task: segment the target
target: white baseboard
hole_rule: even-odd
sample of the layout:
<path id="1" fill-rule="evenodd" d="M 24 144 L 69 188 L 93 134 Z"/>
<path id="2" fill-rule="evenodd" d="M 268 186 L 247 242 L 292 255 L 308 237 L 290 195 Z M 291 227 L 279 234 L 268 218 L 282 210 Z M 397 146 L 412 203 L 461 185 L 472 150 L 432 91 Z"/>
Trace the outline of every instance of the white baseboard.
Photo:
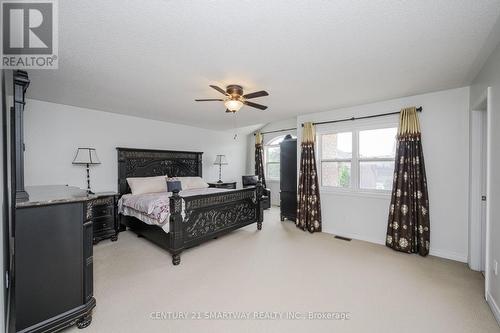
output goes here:
<path id="1" fill-rule="evenodd" d="M 491 309 L 498 324 L 500 325 L 500 310 L 496 302 L 490 293 L 488 292 L 487 302 L 489 305 Z"/>
<path id="2" fill-rule="evenodd" d="M 468 259 L 467 255 L 465 255 L 449 251 L 430 248 L 430 255 L 446 259 L 467 263 Z M 323 232 L 331 234 L 349 238 L 368 242 L 381 245 L 385 245 L 385 239 L 377 239 L 370 237 L 366 237 L 366 236 L 353 233 L 338 233 L 334 231 L 330 230 L 324 230 Z"/>
<path id="3" fill-rule="evenodd" d="M 465 263 L 467 263 L 468 259 L 468 257 L 469 256 L 450 251 L 435 249 L 430 248 L 430 255 L 446 259 L 448 259 Z"/>
<path id="4" fill-rule="evenodd" d="M 323 230 L 324 233 L 326 233 L 334 235 L 353 239 L 372 243 L 381 245 L 385 245 L 385 241 L 373 238 L 367 237 L 366 236 L 353 233 L 340 233 L 330 230 Z"/>

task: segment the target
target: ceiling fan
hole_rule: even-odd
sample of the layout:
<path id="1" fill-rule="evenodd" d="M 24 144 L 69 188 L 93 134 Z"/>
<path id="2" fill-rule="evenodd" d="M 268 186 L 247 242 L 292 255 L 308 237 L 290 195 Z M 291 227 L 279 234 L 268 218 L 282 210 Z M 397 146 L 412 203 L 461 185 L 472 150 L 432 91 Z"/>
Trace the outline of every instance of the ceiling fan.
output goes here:
<path id="1" fill-rule="evenodd" d="M 226 109 L 226 113 L 234 113 L 240 110 L 243 105 L 245 105 L 256 108 L 262 110 L 268 109 L 266 106 L 248 101 L 248 99 L 251 99 L 259 97 L 268 96 L 269 94 L 265 91 L 260 91 L 247 94 L 243 94 L 243 90 L 242 86 L 238 85 L 228 85 L 225 90 L 219 87 L 214 85 L 209 86 L 226 96 L 224 99 L 194 99 L 198 102 L 205 101 L 219 101 L 224 102 Z"/>

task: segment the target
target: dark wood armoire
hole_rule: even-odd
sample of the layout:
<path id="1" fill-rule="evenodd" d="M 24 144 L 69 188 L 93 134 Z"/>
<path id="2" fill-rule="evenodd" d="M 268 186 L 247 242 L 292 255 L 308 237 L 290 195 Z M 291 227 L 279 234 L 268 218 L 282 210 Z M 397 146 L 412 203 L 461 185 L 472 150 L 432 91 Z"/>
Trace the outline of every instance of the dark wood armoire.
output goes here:
<path id="1" fill-rule="evenodd" d="M 7 242 L 7 255 L 4 259 L 4 275 L 6 283 L 7 332 L 37 333 L 55 332 L 75 324 L 80 328 L 87 327 L 91 322 L 91 313 L 96 304 L 93 294 L 93 223 L 95 215 L 99 213 L 94 207 L 96 197 L 88 196 L 85 190 L 62 185 L 24 187 L 24 126 L 23 116 L 26 103 L 25 95 L 30 82 L 27 72 L 18 70 L 13 72 L 13 105 L 7 118 L 5 82 L 2 82 L 2 137 L 3 156 L 4 198 L 8 198 L 4 207 L 4 242 Z M 6 166 L 10 166 L 10 173 L 6 173 Z M 10 127 L 7 137 L 7 123 Z M 6 80 L 2 71 L 2 81 Z"/>
<path id="2" fill-rule="evenodd" d="M 287 135 L 280 145 L 280 212 L 281 222 L 285 219 L 295 221 L 297 212 L 297 140 L 290 135 Z"/>

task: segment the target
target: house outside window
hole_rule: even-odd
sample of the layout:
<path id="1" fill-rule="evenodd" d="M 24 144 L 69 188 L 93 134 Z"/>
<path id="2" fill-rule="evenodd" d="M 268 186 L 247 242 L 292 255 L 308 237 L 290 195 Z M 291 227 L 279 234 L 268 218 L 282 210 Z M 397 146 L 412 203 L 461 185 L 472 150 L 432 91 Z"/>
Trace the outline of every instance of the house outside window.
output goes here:
<path id="1" fill-rule="evenodd" d="M 319 163 L 318 169 L 320 184 L 322 191 L 337 192 L 371 192 L 385 194 L 389 194 L 392 188 L 396 147 L 397 122 L 378 122 L 373 124 L 362 123 L 337 126 L 321 127 L 317 128 L 317 152 Z"/>

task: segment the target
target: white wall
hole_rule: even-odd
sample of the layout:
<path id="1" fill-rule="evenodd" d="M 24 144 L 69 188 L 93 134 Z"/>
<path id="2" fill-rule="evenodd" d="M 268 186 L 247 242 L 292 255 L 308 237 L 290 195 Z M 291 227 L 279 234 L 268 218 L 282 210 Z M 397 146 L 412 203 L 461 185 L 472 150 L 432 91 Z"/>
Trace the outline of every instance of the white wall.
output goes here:
<path id="1" fill-rule="evenodd" d="M 255 174 L 255 138 L 253 133 L 248 135 L 247 160 L 247 174 Z M 260 129 L 261 132 L 273 131 L 277 130 L 295 128 L 297 120 L 295 117 L 286 120 L 269 123 L 261 128 Z M 271 192 L 271 201 L 272 205 L 280 205 L 280 185 L 279 181 L 275 180 L 270 180 L 266 178 L 266 182 L 267 188 L 269 188 Z M 264 145 L 268 143 L 275 138 L 280 136 L 284 136 L 288 134 L 296 136 L 297 130 L 289 130 L 291 131 L 286 131 L 274 133 L 264 134 Z"/>
<path id="2" fill-rule="evenodd" d="M 488 200 L 490 219 L 489 264 L 490 270 L 487 272 L 489 280 L 488 300 L 496 316 L 498 321 L 500 321 L 500 311 L 498 307 L 500 304 L 500 276 L 496 276 L 493 271 L 493 261 L 500 262 L 500 213 L 497 208 L 500 204 L 500 173 L 497 171 L 500 170 L 500 44 L 490 57 L 472 84 L 470 101 L 472 108 L 476 104 L 485 93 L 488 87 L 491 87 L 490 91 L 489 120 L 489 133 L 491 136 L 491 144 L 489 148 L 490 154 L 490 164 L 489 195 Z"/>
<path id="3" fill-rule="evenodd" d="M 241 183 L 241 176 L 245 171 L 247 142 L 246 135 L 240 135 L 234 140 L 234 131 L 222 132 L 104 112 L 28 99 L 25 111 L 25 141 L 26 145 L 25 162 L 25 185 L 68 184 L 86 188 L 86 173 L 84 167 L 71 164 L 78 147 L 95 147 L 102 164 L 91 168 L 91 184 L 94 191 L 117 190 L 117 154 L 115 148 L 120 147 L 199 151 L 203 152 L 203 178 L 208 181 L 218 180 L 218 167 L 213 164 L 216 154 L 226 154 L 229 165 L 223 167 L 223 180 L 233 180 Z"/>
<path id="4" fill-rule="evenodd" d="M 468 126 L 469 88 L 462 88 L 409 97 L 331 111 L 299 116 L 297 120 L 297 127 L 307 121 L 323 121 L 398 111 L 401 107 L 414 106 L 423 106 L 423 111 L 420 115 L 422 130 L 423 146 L 429 190 L 431 234 L 431 254 L 460 261 L 466 262 L 468 253 L 468 167 L 469 153 Z M 321 199 L 323 223 L 323 231 L 376 243 L 385 244 L 385 238 L 390 200 L 390 195 L 358 195 L 321 193 Z M 391 116 L 397 122 L 397 116 Z M 299 143 L 301 134 L 299 130 Z"/>

